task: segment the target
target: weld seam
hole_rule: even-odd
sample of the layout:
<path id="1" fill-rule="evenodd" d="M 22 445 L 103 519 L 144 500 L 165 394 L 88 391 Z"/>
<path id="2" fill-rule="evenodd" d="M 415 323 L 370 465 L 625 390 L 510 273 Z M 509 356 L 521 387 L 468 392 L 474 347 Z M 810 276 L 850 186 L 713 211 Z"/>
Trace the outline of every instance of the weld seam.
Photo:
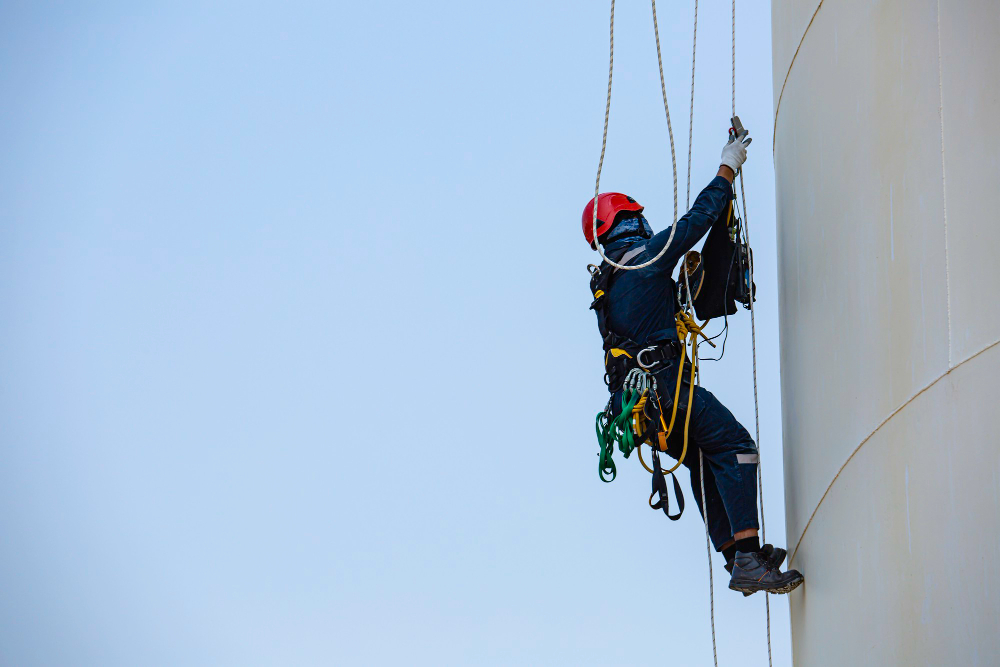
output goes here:
<path id="1" fill-rule="evenodd" d="M 772 152 L 774 152 L 776 144 L 776 129 L 779 110 L 784 91 L 787 84 L 790 73 L 807 34 L 813 23 L 820 8 L 823 4 L 823 0 L 820 0 L 802 36 L 794 54 L 788 66 L 775 108 L 773 133 L 772 134 Z"/>
<path id="2" fill-rule="evenodd" d="M 968 362 L 994 347 L 1000 344 L 1000 338 L 955 365 L 951 367 L 916 393 L 892 412 L 866 437 L 860 443 L 851 453 L 834 476 L 810 516 L 789 558 L 789 564 L 793 561 L 808 529 L 822 504 L 840 475 L 858 452 L 884 425 L 921 395 L 947 376 Z"/>

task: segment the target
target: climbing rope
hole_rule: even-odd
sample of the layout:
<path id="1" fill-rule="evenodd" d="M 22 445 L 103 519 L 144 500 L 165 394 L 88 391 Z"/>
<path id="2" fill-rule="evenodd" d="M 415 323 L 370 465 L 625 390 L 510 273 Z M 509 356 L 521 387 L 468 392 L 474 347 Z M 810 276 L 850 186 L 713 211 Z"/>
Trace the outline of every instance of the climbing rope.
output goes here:
<path id="1" fill-rule="evenodd" d="M 711 543 L 707 513 L 708 509 L 705 499 L 704 480 L 704 462 L 702 452 L 699 447 L 699 466 L 703 519 L 705 526 L 706 543 L 709 577 L 710 607 L 710 618 L 714 666 L 718 666 L 714 613 L 714 581 L 712 563 Z M 691 84 L 689 111 L 689 126 L 687 172 L 686 195 L 686 208 L 690 209 L 691 174 L 693 139 L 693 116 L 695 89 L 696 56 L 698 9 L 698 0 L 694 0 L 694 6 L 692 49 Z M 690 289 L 688 272 L 682 268 L 687 296 L 687 303 L 692 303 Z M 693 370 L 697 368 L 698 362 L 696 345 L 694 349 Z M 692 387 L 692 394 L 694 383 L 701 377 L 696 372 Z M 688 414 L 690 414 L 691 404 L 689 400 Z M 688 443 L 685 437 L 685 450 Z"/>
<path id="2" fill-rule="evenodd" d="M 692 45 L 691 91 L 690 95 L 689 118 L 688 152 L 687 169 L 686 202 L 686 208 L 690 210 L 691 175 L 692 153 L 693 123 L 693 116 L 695 85 L 695 67 L 697 35 L 698 7 L 698 0 L 694 1 L 694 21 Z"/>
<path id="3" fill-rule="evenodd" d="M 651 0 L 661 88 L 668 129 L 672 163 L 674 212 L 673 221 L 668 239 L 662 250 L 653 258 L 641 264 L 627 266 L 619 264 L 607 257 L 597 240 L 597 203 L 600 187 L 600 181 L 606 149 L 613 75 L 615 0 L 611 0 L 610 27 L 609 74 L 601 153 L 596 177 L 592 224 L 595 245 L 602 259 L 610 265 L 623 270 L 637 270 L 653 264 L 663 256 L 673 241 L 678 217 L 678 182 L 675 147 L 669 110 L 665 88 L 665 79 L 663 71 L 661 50 L 658 29 L 655 0 Z"/>
<path id="4" fill-rule="evenodd" d="M 714 579 L 711 564 L 712 554 L 709 527 L 707 516 L 707 507 L 704 483 L 704 477 L 703 473 L 704 461 L 701 449 L 699 447 L 699 461 L 701 496 L 706 538 L 706 548 L 709 567 L 710 612 L 711 622 L 711 629 L 713 653 L 713 660 L 715 667 L 718 667 L 717 651 L 714 618 Z"/>
<path id="5" fill-rule="evenodd" d="M 707 514 L 708 510 L 705 493 L 704 478 L 704 463 L 703 452 L 699 446 L 699 473 L 700 477 L 701 505 L 706 538 L 706 550 L 708 563 L 710 601 L 710 616 L 714 666 L 718 667 L 717 651 L 714 614 L 714 578 L 712 564 L 712 558 L 711 541 Z M 688 271 L 682 268 L 681 272 L 684 277 L 684 283 L 688 308 L 693 302 L 691 296 Z M 697 370 L 697 344 L 693 350 L 693 368 Z M 700 383 L 700 373 L 695 372 L 692 383 L 692 397 L 694 384 Z M 688 416 L 693 408 L 692 400 L 688 403 Z M 707 341 L 712 344 L 711 340 L 706 337 Z"/>
<path id="6" fill-rule="evenodd" d="M 760 508 L 761 534 L 762 543 L 766 543 L 766 530 L 761 460 L 759 455 L 760 447 L 760 433 L 756 349 L 754 300 L 751 296 L 750 301 L 751 327 L 752 357 L 755 415 L 755 435 L 758 446 L 758 492 Z M 743 185 L 743 177 L 741 172 L 740 177 L 740 185 L 744 224 L 744 232 L 749 246 L 748 215 L 745 202 L 745 191 Z M 769 659 L 769 665 L 771 665 L 771 635 L 769 605 L 769 598 L 765 596 L 765 601 L 767 621 L 767 639 Z M 749 262 L 750 284 L 753 285 L 754 265 L 752 253 L 749 253 Z"/>
<path id="7" fill-rule="evenodd" d="M 731 55 L 732 65 L 731 86 L 732 108 L 732 115 L 735 116 L 736 102 L 736 0 L 732 0 L 732 24 Z"/>
<path id="8" fill-rule="evenodd" d="M 755 435 L 758 452 L 758 493 L 760 509 L 761 535 L 761 542 L 766 544 L 766 530 L 764 506 L 762 463 L 760 456 L 760 442 L 759 409 L 756 352 L 755 319 L 754 300 L 751 286 L 750 306 L 751 326 L 752 363 L 755 415 Z M 736 101 L 736 0 L 732 0 L 731 40 L 732 44 L 731 53 L 731 84 L 732 112 L 735 117 Z M 743 219 L 744 223 L 743 227 L 747 245 L 750 245 L 748 213 L 745 202 L 745 192 L 742 168 L 739 175 Z M 769 602 L 769 597 L 765 594 L 767 649 L 768 647 L 768 666 L 772 666 L 771 628 Z M 752 253 L 749 253 L 749 284 L 753 286 L 754 265 Z"/>

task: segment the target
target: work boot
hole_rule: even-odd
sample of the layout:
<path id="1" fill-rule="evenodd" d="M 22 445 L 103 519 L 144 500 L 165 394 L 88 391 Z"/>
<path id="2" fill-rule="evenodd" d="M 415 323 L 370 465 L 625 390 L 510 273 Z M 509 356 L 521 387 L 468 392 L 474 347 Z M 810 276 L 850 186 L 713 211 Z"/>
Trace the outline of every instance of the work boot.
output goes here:
<path id="1" fill-rule="evenodd" d="M 762 546 L 760 553 L 766 557 L 769 565 L 772 569 L 779 569 L 786 557 L 786 550 L 781 548 L 775 548 L 770 544 L 766 544 Z M 734 560 L 730 560 L 724 566 L 728 573 L 732 574 L 734 567 Z M 754 591 L 749 591 L 743 590 L 744 598 L 752 595 Z"/>
<path id="2" fill-rule="evenodd" d="M 792 570 L 782 573 L 779 568 L 771 564 L 771 560 L 764 551 L 754 553 L 736 552 L 729 588 L 748 594 L 758 591 L 764 591 L 776 594 L 782 594 L 789 593 L 801 584 L 804 580 L 803 576 L 797 570 Z M 775 555 L 773 550 L 770 555 Z"/>
<path id="3" fill-rule="evenodd" d="M 780 568 L 784 561 L 786 556 L 786 550 L 781 548 L 776 548 L 769 544 L 764 544 L 761 549 L 761 553 L 767 557 L 768 561 L 772 568 Z M 724 566 L 728 573 L 732 574 L 734 566 L 734 561 L 730 559 Z"/>

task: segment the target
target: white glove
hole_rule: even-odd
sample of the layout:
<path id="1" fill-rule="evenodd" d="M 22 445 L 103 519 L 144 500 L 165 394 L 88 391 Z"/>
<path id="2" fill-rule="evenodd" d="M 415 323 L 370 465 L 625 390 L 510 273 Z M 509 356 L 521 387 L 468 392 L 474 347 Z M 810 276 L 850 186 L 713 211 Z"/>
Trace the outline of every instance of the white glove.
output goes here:
<path id="1" fill-rule="evenodd" d="M 726 166 L 733 170 L 734 173 L 738 173 L 741 167 L 747 159 L 747 152 L 746 147 L 750 143 L 750 139 L 746 134 L 744 136 L 725 145 L 722 151 L 721 158 L 721 164 Z"/>

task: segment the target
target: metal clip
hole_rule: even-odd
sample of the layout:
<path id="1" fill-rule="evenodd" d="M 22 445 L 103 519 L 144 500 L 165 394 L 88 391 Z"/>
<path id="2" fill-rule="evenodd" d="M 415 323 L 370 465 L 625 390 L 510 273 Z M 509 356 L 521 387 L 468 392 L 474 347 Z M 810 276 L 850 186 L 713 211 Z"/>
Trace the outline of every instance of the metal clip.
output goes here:
<path id="1" fill-rule="evenodd" d="M 657 387 L 657 383 L 655 377 L 645 370 L 638 368 L 633 368 L 628 373 L 623 384 L 623 390 L 633 391 L 639 391 L 640 394 L 645 394 L 651 387 L 655 393 Z"/>
<path id="2" fill-rule="evenodd" d="M 650 353 L 656 350 L 656 346 L 650 346 L 639 351 L 636 356 L 636 360 L 639 366 L 644 370 L 648 372 L 652 372 L 652 369 L 661 362 L 655 362 L 651 365 L 644 364 L 642 360 L 642 355 L 645 353 Z"/>

